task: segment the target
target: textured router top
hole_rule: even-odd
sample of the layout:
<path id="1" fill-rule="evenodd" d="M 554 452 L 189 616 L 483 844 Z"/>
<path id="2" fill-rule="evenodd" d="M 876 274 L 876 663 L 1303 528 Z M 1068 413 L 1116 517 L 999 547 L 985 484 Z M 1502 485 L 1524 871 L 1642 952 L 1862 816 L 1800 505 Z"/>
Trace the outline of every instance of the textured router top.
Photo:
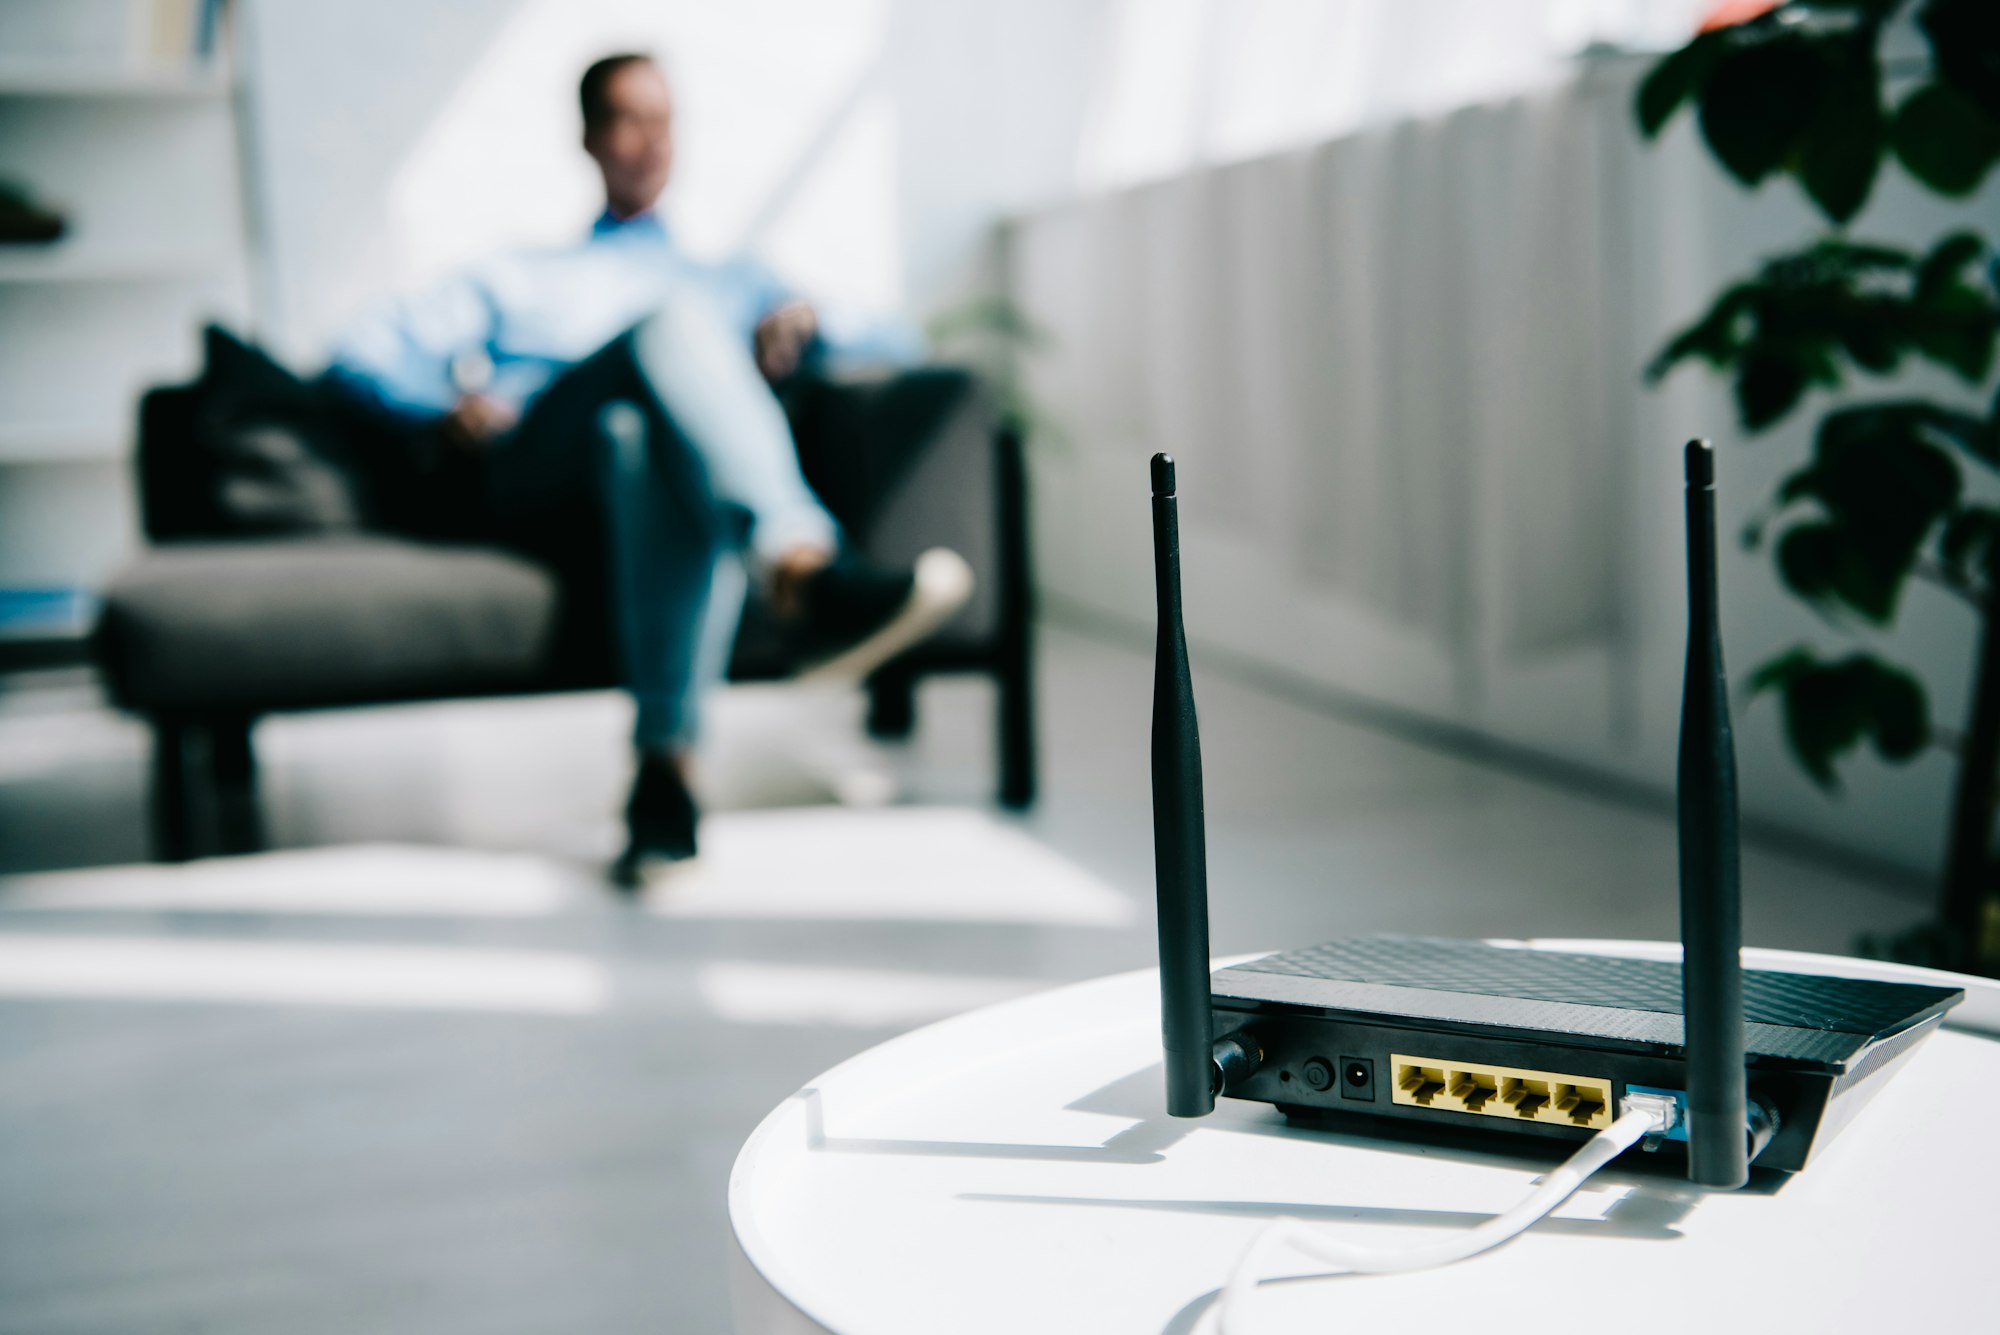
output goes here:
<path id="1" fill-rule="evenodd" d="M 1214 973 L 1215 998 L 1301 1005 L 1384 1017 L 1459 1023 L 1676 1046 L 1684 1042 L 1679 964 L 1425 938 L 1374 937 L 1342 940 L 1266 957 Z M 1744 972 L 1745 1050 L 1751 1055 L 1840 1064 L 1881 1038 L 1940 1014 L 1963 997 L 1961 989 L 1753 970 Z"/>

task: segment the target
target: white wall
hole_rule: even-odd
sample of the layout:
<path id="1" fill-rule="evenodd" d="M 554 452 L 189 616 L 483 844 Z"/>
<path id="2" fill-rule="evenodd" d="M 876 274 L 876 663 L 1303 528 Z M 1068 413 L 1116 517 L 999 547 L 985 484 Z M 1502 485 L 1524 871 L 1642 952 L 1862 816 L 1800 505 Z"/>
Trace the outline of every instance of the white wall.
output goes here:
<path id="1" fill-rule="evenodd" d="M 660 52 L 680 93 L 678 159 L 667 207 L 689 244 L 709 253 L 756 249 L 812 292 L 856 302 L 924 310 L 949 301 L 973 280 L 988 226 L 999 211 L 1068 190 L 1102 0 L 734 0 L 725 6 L 688 0 L 354 0 L 334 7 L 255 0 L 251 12 L 262 187 L 274 293 L 270 337 L 302 360 L 312 358 L 360 303 L 509 246 L 574 237 L 600 207 L 592 169 L 577 144 L 576 80 L 589 60 L 618 48 Z"/>
<path id="2" fill-rule="evenodd" d="M 361 302 L 507 246 L 574 236 L 597 207 L 590 167 L 576 145 L 575 79 L 591 58 L 622 47 L 663 53 L 682 95 L 681 158 L 668 205 L 689 242 L 706 251 L 758 249 L 811 292 L 928 313 L 992 284 L 987 233 L 999 215 L 1096 189 L 1325 136 L 1391 115 L 1448 106 L 1556 77 L 1559 54 L 1604 36 L 1662 40 L 1685 27 L 1699 0 L 1092 0 L 346 0 L 338 5 L 248 0 L 271 295 L 268 337 L 308 360 Z"/>
<path id="3" fill-rule="evenodd" d="M 1079 162 L 1079 184 L 1088 189 L 1120 186 L 1334 137 L 1393 117 L 1432 114 L 1562 79 L 1568 57 L 1595 43 L 1670 50 L 1690 33 L 1707 0 L 1250 0 L 1120 0 L 1111 6 Z"/>

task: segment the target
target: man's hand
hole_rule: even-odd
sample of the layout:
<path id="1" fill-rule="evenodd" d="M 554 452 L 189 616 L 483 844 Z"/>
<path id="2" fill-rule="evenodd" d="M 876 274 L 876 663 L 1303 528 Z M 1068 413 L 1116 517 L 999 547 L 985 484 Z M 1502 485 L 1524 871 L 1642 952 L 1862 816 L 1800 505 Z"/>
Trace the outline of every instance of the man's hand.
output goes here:
<path id="1" fill-rule="evenodd" d="M 795 301 L 779 307 L 758 324 L 755 331 L 755 354 L 757 365 L 768 381 L 777 382 L 797 370 L 806 349 L 817 333 L 817 317 L 812 307 L 804 301 Z"/>
<path id="2" fill-rule="evenodd" d="M 464 394 L 442 420 L 441 432 L 448 444 L 465 453 L 479 453 L 496 437 L 513 427 L 518 419 L 518 410 L 504 402 L 481 394 Z"/>

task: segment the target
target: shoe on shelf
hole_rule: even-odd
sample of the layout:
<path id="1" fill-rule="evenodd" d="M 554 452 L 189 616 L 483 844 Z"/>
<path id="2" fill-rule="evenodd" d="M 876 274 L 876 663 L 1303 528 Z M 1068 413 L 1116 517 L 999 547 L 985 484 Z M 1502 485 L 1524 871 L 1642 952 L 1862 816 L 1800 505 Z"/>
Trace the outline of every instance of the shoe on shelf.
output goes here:
<path id="1" fill-rule="evenodd" d="M 663 756 L 643 755 L 625 811 L 629 843 L 610 869 L 613 881 L 624 890 L 642 889 L 649 872 L 695 858 L 698 809 L 677 764 Z"/>
<path id="2" fill-rule="evenodd" d="M 889 660 L 940 630 L 970 599 L 974 585 L 973 570 L 961 555 L 947 548 L 931 548 L 920 555 L 910 569 L 883 569 L 845 551 L 810 576 L 803 585 L 798 623 L 798 681 L 816 684 L 857 684 Z"/>

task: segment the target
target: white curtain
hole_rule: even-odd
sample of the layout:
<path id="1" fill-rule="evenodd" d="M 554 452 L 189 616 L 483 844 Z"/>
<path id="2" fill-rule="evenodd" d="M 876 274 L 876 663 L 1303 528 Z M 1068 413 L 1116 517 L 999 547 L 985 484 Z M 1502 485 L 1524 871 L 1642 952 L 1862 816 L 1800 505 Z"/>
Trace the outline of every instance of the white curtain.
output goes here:
<path id="1" fill-rule="evenodd" d="M 1265 550 L 1304 589 L 1352 603 L 1458 656 L 1485 644 L 1522 656 L 1610 637 L 1616 619 L 1618 502 L 1607 394 L 1630 370 L 1608 365 L 1599 330 L 1622 283 L 1609 280 L 1617 202 L 1606 187 L 1601 98 L 1574 84 L 1552 90 L 1435 119 L 1403 121 L 1293 153 L 1199 172 L 1027 220 L 1014 233 L 1016 295 L 1053 332 L 1057 353 L 1035 365 L 1034 388 L 1053 419 L 1094 452 L 1163 448 L 1185 461 L 1188 520 Z"/>

